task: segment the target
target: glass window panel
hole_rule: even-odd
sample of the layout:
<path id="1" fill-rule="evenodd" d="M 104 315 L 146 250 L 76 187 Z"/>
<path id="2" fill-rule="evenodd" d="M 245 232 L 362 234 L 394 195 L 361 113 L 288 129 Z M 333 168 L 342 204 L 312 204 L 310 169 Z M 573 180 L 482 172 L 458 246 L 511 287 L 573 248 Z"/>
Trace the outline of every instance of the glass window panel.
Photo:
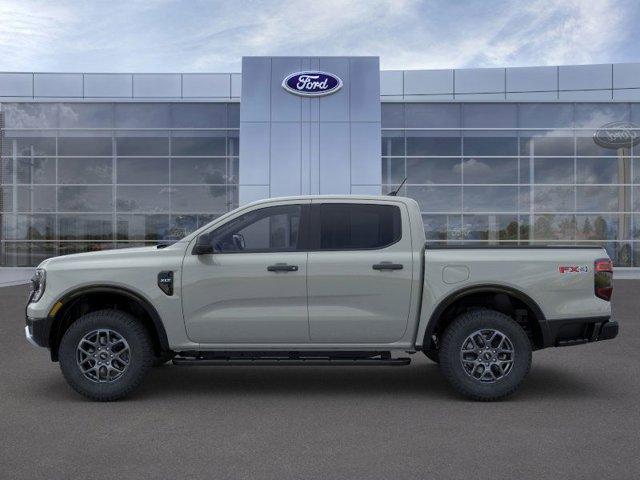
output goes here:
<path id="1" fill-rule="evenodd" d="M 573 104 L 530 103 L 524 103 L 519 105 L 519 124 L 520 128 L 573 128 Z"/>
<path id="2" fill-rule="evenodd" d="M 464 212 L 518 212 L 518 187 L 503 187 L 465 186 L 463 191 L 464 195 Z"/>
<path id="3" fill-rule="evenodd" d="M 59 106 L 59 126 L 62 128 L 110 128 L 113 126 L 113 104 L 107 103 L 61 103 Z"/>
<path id="4" fill-rule="evenodd" d="M 58 155 L 63 156 L 111 156 L 113 152 L 112 147 L 112 137 L 85 136 L 87 137 L 58 137 Z"/>
<path id="5" fill-rule="evenodd" d="M 55 211 L 55 186 L 19 186 L 17 189 L 17 212 L 50 212 Z"/>
<path id="6" fill-rule="evenodd" d="M 227 155 L 232 156 L 239 156 L 239 130 L 231 130 L 227 132 Z"/>
<path id="7" fill-rule="evenodd" d="M 176 186 L 172 188 L 172 211 L 180 213 L 200 212 L 223 213 L 232 209 L 237 205 L 237 189 L 223 186 Z"/>
<path id="8" fill-rule="evenodd" d="M 519 174 L 519 182 L 522 184 L 529 184 L 531 181 L 530 168 L 532 161 L 528 158 L 522 158 L 522 156 L 519 160 L 520 165 Z"/>
<path id="9" fill-rule="evenodd" d="M 465 239 L 472 240 L 498 241 L 503 240 L 518 240 L 518 219 L 517 215 L 463 215 L 463 231 L 465 235 Z"/>
<path id="10" fill-rule="evenodd" d="M 631 211 L 630 193 L 629 187 L 621 186 L 578 186 L 576 197 L 577 211 L 588 212 L 602 212 L 625 211 Z"/>
<path id="11" fill-rule="evenodd" d="M 197 156 L 224 156 L 226 153 L 225 145 L 226 143 L 225 132 L 219 133 L 208 133 L 207 135 L 187 137 L 182 136 L 178 137 L 174 136 L 172 139 L 172 155 Z"/>
<path id="12" fill-rule="evenodd" d="M 620 178 L 619 174 L 622 172 L 622 178 L 630 178 L 630 158 L 622 159 L 606 157 L 604 158 L 578 158 L 576 164 L 576 169 L 577 183 L 618 183 Z"/>
<path id="13" fill-rule="evenodd" d="M 13 211 L 13 187 L 1 186 L 0 189 L 0 212 L 9 212 Z"/>
<path id="14" fill-rule="evenodd" d="M 518 140 L 516 136 L 493 136 L 494 134 L 488 132 L 473 132 L 473 136 L 468 135 L 472 132 L 466 132 L 463 141 L 463 150 L 465 155 L 490 156 L 496 155 L 501 156 L 518 155 Z M 479 136 L 483 133 L 487 133 L 487 136 Z"/>
<path id="15" fill-rule="evenodd" d="M 623 103 L 577 103 L 575 106 L 575 124 L 576 128 L 599 128 L 608 123 L 620 121 L 625 122 L 630 122 L 630 111 L 629 104 Z"/>
<path id="16" fill-rule="evenodd" d="M 592 156 L 614 156 L 629 155 L 631 146 L 630 141 L 627 147 L 618 149 L 614 148 L 606 148 L 599 145 L 595 142 L 593 132 L 576 132 L 576 147 L 577 155 Z"/>
<path id="17" fill-rule="evenodd" d="M 633 266 L 633 247 L 636 243 L 624 242 L 610 242 L 602 244 L 613 262 L 614 267 L 629 267 Z"/>
<path id="18" fill-rule="evenodd" d="M 461 155 L 461 139 L 458 132 L 444 131 L 425 131 L 406 131 L 407 139 L 407 155 L 414 156 L 457 156 Z"/>
<path id="19" fill-rule="evenodd" d="M 227 162 L 228 168 L 228 179 L 229 183 L 234 184 L 239 184 L 239 158 L 228 158 Z"/>
<path id="20" fill-rule="evenodd" d="M 117 157 L 117 182 L 120 184 L 168 184 L 170 176 L 169 173 L 169 158 L 135 158 Z"/>
<path id="21" fill-rule="evenodd" d="M 115 127 L 120 128 L 165 128 L 170 127 L 170 111 L 168 103 L 115 103 Z"/>
<path id="22" fill-rule="evenodd" d="M 171 105 L 172 121 L 172 127 L 177 128 L 227 128 L 227 104 L 223 103 L 208 103 L 204 104 L 198 103 L 176 103 Z"/>
<path id="23" fill-rule="evenodd" d="M 549 135 L 549 132 L 522 132 L 520 139 L 520 155 L 527 156 L 574 156 L 574 138 L 569 134 L 565 136 Z"/>
<path id="24" fill-rule="evenodd" d="M 518 126 L 517 121 L 517 105 L 513 104 L 494 104 L 479 103 L 475 104 L 464 104 L 463 115 L 464 116 L 463 125 L 466 128 L 515 128 Z"/>
<path id="25" fill-rule="evenodd" d="M 125 215 L 119 214 L 117 217 L 117 240 L 138 240 L 155 241 L 164 239 L 170 237 L 170 220 L 169 215 L 138 215 L 140 214 Z M 173 239 L 178 239 L 183 237 L 178 237 Z"/>
<path id="26" fill-rule="evenodd" d="M 630 238 L 630 217 L 626 215 L 593 214 L 591 215 L 576 215 L 577 228 L 576 233 L 576 240 L 624 240 Z M 622 217 L 622 228 L 620 228 L 620 217 Z"/>
<path id="27" fill-rule="evenodd" d="M 58 183 L 63 184 L 108 184 L 112 183 L 112 164 L 113 160 L 110 156 L 109 158 L 58 158 Z"/>
<path id="28" fill-rule="evenodd" d="M 527 186 L 520 186 L 518 189 L 518 211 L 522 213 L 523 212 L 529 212 L 531 209 L 532 198 L 531 197 L 532 188 Z"/>
<path id="29" fill-rule="evenodd" d="M 3 266 L 20 267 L 31 267 L 37 265 L 46 259 L 56 255 L 55 247 L 55 243 L 51 242 L 38 242 L 30 243 L 16 242 L 18 243 L 11 242 L 3 245 L 4 252 L 0 261 Z"/>
<path id="30" fill-rule="evenodd" d="M 9 158 L 0 158 L 0 184 L 9 184 L 13 183 L 13 159 Z M 26 183 L 32 183 L 31 181 Z"/>
<path id="31" fill-rule="evenodd" d="M 411 128 L 460 128 L 460 104 L 432 103 L 406 103 L 405 107 L 406 127 Z"/>
<path id="32" fill-rule="evenodd" d="M 223 184 L 230 183 L 230 179 L 227 176 L 227 161 L 223 158 L 172 158 L 172 178 L 174 184 Z"/>
<path id="33" fill-rule="evenodd" d="M 543 184 L 547 183 L 554 184 L 562 184 L 566 183 L 570 184 L 574 183 L 574 158 L 536 158 L 534 161 L 534 182 L 538 184 Z"/>
<path id="34" fill-rule="evenodd" d="M 179 215 L 171 214 L 170 227 L 168 234 L 164 239 L 180 239 L 194 231 L 202 225 L 198 224 L 198 215 Z"/>
<path id="35" fill-rule="evenodd" d="M 117 154 L 120 156 L 167 156 L 169 153 L 169 140 L 167 136 L 150 136 L 128 137 L 116 137 L 117 147 Z"/>
<path id="36" fill-rule="evenodd" d="M 58 187 L 58 211 L 63 212 L 110 212 L 113 208 L 113 194 L 111 186 L 66 186 L 62 187 Z"/>
<path id="37" fill-rule="evenodd" d="M 461 184 L 462 180 L 462 170 L 461 159 L 457 158 L 409 158 L 407 161 L 407 183 L 412 184 Z M 401 182 L 404 176 L 399 179 L 397 183 Z"/>
<path id="38" fill-rule="evenodd" d="M 21 215 L 11 216 L 5 227 L 5 231 L 7 235 L 4 239 L 27 240 L 55 240 L 55 214 L 44 214 L 42 215 Z"/>
<path id="39" fill-rule="evenodd" d="M 81 214 L 65 215 L 63 214 L 58 216 L 58 223 L 59 239 L 64 240 L 110 240 L 113 236 L 113 219 L 111 214 Z"/>
<path id="40" fill-rule="evenodd" d="M 400 103 L 381 103 L 381 122 L 382 128 L 405 128 L 404 117 L 404 104 Z"/>
<path id="41" fill-rule="evenodd" d="M 405 155 L 405 148 L 404 131 L 384 131 L 383 129 L 382 134 L 382 149 L 381 147 L 382 156 L 401 156 Z"/>
<path id="42" fill-rule="evenodd" d="M 536 186 L 534 190 L 534 205 L 535 211 L 548 212 L 574 212 L 574 201 L 575 187 L 556 187 Z"/>
<path id="43" fill-rule="evenodd" d="M 467 184 L 499 183 L 518 184 L 518 158 L 465 158 L 462 162 L 464 183 Z"/>
<path id="44" fill-rule="evenodd" d="M 534 227 L 533 232 L 535 240 L 575 240 L 576 222 L 574 215 L 534 215 Z"/>
<path id="45" fill-rule="evenodd" d="M 422 215 L 423 224 L 427 241 L 447 241 L 453 241 L 462 239 L 463 237 L 461 222 L 461 216 L 458 214 L 454 215 Z"/>
<path id="46" fill-rule="evenodd" d="M 634 158 L 633 161 L 633 183 L 638 184 L 640 184 L 640 158 Z"/>
<path id="47" fill-rule="evenodd" d="M 227 103 L 228 115 L 228 127 L 233 128 L 240 128 L 240 103 Z"/>
<path id="48" fill-rule="evenodd" d="M 16 159 L 17 165 L 17 179 L 18 183 L 29 184 L 52 184 L 56 183 L 56 160 L 53 158 L 34 158 L 20 157 Z"/>
<path id="49" fill-rule="evenodd" d="M 58 105 L 50 103 L 2 103 L 2 112 L 5 118 L 5 128 L 56 128 L 58 120 Z"/>
<path id="50" fill-rule="evenodd" d="M 574 203 L 575 187 L 569 186 L 565 187 L 547 186 L 535 186 L 534 191 L 534 210 L 537 212 L 571 212 L 575 211 Z"/>
<path id="51" fill-rule="evenodd" d="M 382 184 L 400 184 L 406 175 L 405 170 L 405 158 L 382 158 Z M 410 184 L 413 182 L 408 180 Z"/>
<path id="52" fill-rule="evenodd" d="M 530 239 L 531 235 L 530 216 L 526 215 L 519 215 L 518 219 L 519 221 L 519 240 L 520 240 L 519 244 L 529 244 L 528 240 Z"/>
<path id="53" fill-rule="evenodd" d="M 414 199 L 419 203 L 422 212 L 428 213 L 431 212 L 460 212 L 462 205 L 462 188 L 453 186 L 439 187 L 441 186 L 410 186 L 406 188 L 407 196 Z"/>
<path id="54" fill-rule="evenodd" d="M 18 156 L 26 156 L 26 157 L 56 155 L 56 138 L 53 136 L 22 136 L 18 137 L 6 136 L 2 142 L 2 155 L 11 156 L 15 153 Z M 23 135 L 24 131 L 19 133 Z"/>
<path id="55" fill-rule="evenodd" d="M 117 194 L 116 207 L 119 212 L 168 212 L 170 208 L 170 195 L 171 187 L 165 186 L 117 186 Z"/>

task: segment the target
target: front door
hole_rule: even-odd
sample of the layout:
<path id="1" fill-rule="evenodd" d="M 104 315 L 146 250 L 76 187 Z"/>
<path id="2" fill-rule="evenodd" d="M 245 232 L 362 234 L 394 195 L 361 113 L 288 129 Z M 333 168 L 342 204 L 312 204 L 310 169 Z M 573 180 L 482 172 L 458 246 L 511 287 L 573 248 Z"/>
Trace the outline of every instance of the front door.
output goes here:
<path id="1" fill-rule="evenodd" d="M 308 267 L 309 317 L 311 341 L 315 343 L 389 343 L 400 340 L 406 330 L 411 302 L 413 255 L 407 209 L 403 204 L 388 202 L 362 204 L 326 201 L 317 205 L 314 200 L 311 217 L 312 231 Z"/>
<path id="2" fill-rule="evenodd" d="M 303 202 L 266 206 L 260 206 L 239 215 L 204 235 L 214 248 L 214 254 L 193 255 L 188 251 L 183 264 L 182 286 L 184 318 L 188 336 L 192 341 L 207 344 L 309 343 L 306 273 L 308 253 L 301 250 L 301 221 L 305 207 Z"/>

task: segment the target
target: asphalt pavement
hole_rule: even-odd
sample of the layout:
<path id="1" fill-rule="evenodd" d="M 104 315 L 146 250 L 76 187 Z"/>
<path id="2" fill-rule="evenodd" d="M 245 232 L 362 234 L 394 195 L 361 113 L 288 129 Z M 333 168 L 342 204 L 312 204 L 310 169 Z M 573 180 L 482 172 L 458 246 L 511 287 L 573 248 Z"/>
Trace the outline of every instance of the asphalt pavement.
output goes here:
<path id="1" fill-rule="evenodd" d="M 139 391 L 130 399 L 108 404 L 88 402 L 70 389 L 46 350 L 32 347 L 24 339 L 24 304 L 27 286 L 0 287 L 0 479 L 244 479 L 534 479 L 638 479 L 640 468 L 640 281 L 616 281 L 613 305 L 615 318 L 621 322 L 621 336 L 608 342 L 535 352 L 532 370 L 522 389 L 507 401 L 477 404 L 453 394 L 435 365 L 418 353 L 408 367 L 190 367 L 166 366 L 154 369 Z"/>

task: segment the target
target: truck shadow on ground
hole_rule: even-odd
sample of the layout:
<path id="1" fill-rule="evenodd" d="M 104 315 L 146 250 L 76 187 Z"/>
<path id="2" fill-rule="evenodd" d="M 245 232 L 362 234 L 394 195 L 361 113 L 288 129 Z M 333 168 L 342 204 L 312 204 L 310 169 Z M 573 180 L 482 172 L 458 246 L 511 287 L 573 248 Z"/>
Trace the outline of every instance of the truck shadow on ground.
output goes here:
<path id="1" fill-rule="evenodd" d="M 233 367 L 190 367 L 167 365 L 153 370 L 140 388 L 131 398 L 123 401 L 156 401 L 160 399 L 178 401 L 182 398 L 222 397 L 227 396 L 236 398 L 248 395 L 259 396 L 329 396 L 333 398 L 357 398 L 382 397 L 413 399 L 454 400 L 467 401 L 452 390 L 442 376 L 437 365 L 428 363 L 401 368 L 385 367 Z M 510 400 L 520 402 L 556 399 L 582 399 L 592 397 L 610 396 L 612 392 L 606 392 L 596 379 L 592 379 L 558 368 L 542 366 L 532 370 L 518 393 Z M 41 386 L 39 394 L 50 397 L 80 399 L 60 377 Z"/>

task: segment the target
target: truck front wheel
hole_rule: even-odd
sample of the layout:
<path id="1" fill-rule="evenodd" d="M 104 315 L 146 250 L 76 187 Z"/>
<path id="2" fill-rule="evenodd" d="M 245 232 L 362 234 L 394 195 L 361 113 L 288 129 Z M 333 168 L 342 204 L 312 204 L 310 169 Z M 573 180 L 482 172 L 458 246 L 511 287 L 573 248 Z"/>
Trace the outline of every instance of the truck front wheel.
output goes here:
<path id="1" fill-rule="evenodd" d="M 127 396 L 137 388 L 152 365 L 154 358 L 151 340 L 145 327 L 128 313 L 111 309 L 107 309 L 88 313 L 76 320 L 64 334 L 59 347 L 59 357 L 60 367 L 65 378 L 72 388 L 84 396 L 96 401 L 113 401 Z"/>
<path id="2" fill-rule="evenodd" d="M 526 332 L 513 320 L 505 314 L 491 310 L 471 310 L 456 318 L 445 331 L 439 352 L 440 366 L 444 375 L 457 392 L 475 400 L 491 401 L 503 398 L 515 392 L 530 370 L 532 346 Z"/>

